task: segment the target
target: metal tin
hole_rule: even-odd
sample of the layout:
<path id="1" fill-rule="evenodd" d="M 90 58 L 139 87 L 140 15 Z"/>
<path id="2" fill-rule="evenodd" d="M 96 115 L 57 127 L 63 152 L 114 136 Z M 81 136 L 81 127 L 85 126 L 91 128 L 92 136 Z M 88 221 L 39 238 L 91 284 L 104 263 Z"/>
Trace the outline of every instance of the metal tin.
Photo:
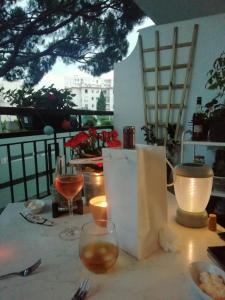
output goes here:
<path id="1" fill-rule="evenodd" d="M 127 126 L 123 128 L 123 148 L 128 149 L 134 149 L 135 147 L 135 127 L 133 126 Z"/>

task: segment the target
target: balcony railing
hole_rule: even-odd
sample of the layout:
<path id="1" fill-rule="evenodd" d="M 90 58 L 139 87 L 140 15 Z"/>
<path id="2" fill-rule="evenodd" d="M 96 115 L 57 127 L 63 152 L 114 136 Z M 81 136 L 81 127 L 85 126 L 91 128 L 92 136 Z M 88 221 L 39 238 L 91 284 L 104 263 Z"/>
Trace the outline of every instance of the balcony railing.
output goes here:
<path id="1" fill-rule="evenodd" d="M 75 132 L 88 129 L 82 123 L 82 117 L 89 115 L 112 116 L 113 112 L 88 111 L 76 110 L 72 110 L 71 113 L 77 116 L 78 123 L 76 128 L 70 131 L 55 130 L 54 134 L 48 136 L 43 134 L 42 130 L 21 131 L 16 132 L 0 133 L 0 209 L 4 207 L 10 202 L 14 202 L 27 200 L 31 198 L 41 198 L 51 194 L 51 186 L 53 182 L 53 177 L 55 165 L 55 159 L 58 154 L 64 154 L 68 161 L 71 157 L 71 150 L 64 147 L 64 144 L 67 139 L 74 135 Z M 0 115 L 13 115 L 18 114 L 18 109 L 12 108 L 0 108 Z M 114 126 L 95 126 L 96 129 L 112 129 Z M 19 112 L 24 115 L 27 115 L 28 110 Z"/>

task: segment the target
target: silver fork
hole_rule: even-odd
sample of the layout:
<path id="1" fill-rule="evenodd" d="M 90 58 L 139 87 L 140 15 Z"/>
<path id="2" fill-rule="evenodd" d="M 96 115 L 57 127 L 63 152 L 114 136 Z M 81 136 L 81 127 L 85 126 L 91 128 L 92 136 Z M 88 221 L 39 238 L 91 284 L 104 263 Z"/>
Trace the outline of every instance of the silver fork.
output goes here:
<path id="1" fill-rule="evenodd" d="M 74 295 L 71 300 L 81 300 L 85 299 L 86 296 L 88 292 L 90 287 L 89 284 L 89 279 L 84 279 L 86 280 L 82 281 L 79 287 Z"/>
<path id="2" fill-rule="evenodd" d="M 30 275 L 33 271 L 37 269 L 41 263 L 41 259 L 40 259 L 32 265 L 23 270 L 19 272 L 14 272 L 3 275 L 0 276 L 0 280 L 3 279 L 4 279 L 14 276 L 18 275 L 21 276 L 25 277 L 26 276 Z"/>

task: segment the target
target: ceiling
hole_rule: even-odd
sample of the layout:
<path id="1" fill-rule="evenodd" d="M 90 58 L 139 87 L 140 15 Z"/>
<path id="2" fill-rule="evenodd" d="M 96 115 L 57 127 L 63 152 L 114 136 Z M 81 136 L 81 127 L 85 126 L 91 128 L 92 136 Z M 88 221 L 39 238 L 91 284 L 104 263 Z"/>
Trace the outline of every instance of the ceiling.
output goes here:
<path id="1" fill-rule="evenodd" d="M 225 11 L 225 0 L 134 0 L 137 4 L 145 13 L 147 15 L 153 20 L 155 24 L 163 24 L 190 19 L 217 14 L 224 13 Z"/>

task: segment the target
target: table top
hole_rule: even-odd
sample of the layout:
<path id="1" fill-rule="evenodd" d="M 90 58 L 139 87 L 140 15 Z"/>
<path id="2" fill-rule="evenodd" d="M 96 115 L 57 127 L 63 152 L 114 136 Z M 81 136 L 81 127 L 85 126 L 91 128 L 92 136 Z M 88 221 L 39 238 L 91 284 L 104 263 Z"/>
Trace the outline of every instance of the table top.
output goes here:
<path id="1" fill-rule="evenodd" d="M 207 246 L 225 245 L 215 232 L 210 231 L 206 228 L 194 229 L 183 227 L 174 221 L 176 205 L 175 197 L 168 193 L 169 213 L 169 225 L 178 237 L 180 244 L 178 252 L 165 252 L 159 249 L 147 259 L 142 261 L 138 261 L 121 250 L 117 263 L 112 270 L 105 274 L 97 275 L 90 272 L 80 263 L 78 252 L 78 241 L 64 241 L 59 238 L 58 234 L 66 225 L 68 221 L 68 215 L 54 219 L 55 225 L 51 227 L 29 223 L 20 216 L 19 212 L 23 210 L 23 203 L 9 204 L 0 216 L 0 275 L 11 271 L 20 270 L 32 263 L 38 258 L 42 258 L 42 264 L 33 274 L 27 277 L 15 277 L 0 281 L 0 298 L 6 300 L 44 299 L 64 300 L 71 299 L 80 282 L 85 278 L 89 278 L 91 287 L 87 299 L 99 299 L 103 300 L 114 299 L 121 300 L 127 299 L 178 300 L 199 299 L 191 284 L 188 268 L 189 264 L 194 261 L 210 261 L 207 255 Z M 74 224 L 80 226 L 91 219 L 91 214 L 74 215 Z M 51 218 L 50 199 L 46 199 L 46 203 L 49 203 L 42 215 Z"/>

